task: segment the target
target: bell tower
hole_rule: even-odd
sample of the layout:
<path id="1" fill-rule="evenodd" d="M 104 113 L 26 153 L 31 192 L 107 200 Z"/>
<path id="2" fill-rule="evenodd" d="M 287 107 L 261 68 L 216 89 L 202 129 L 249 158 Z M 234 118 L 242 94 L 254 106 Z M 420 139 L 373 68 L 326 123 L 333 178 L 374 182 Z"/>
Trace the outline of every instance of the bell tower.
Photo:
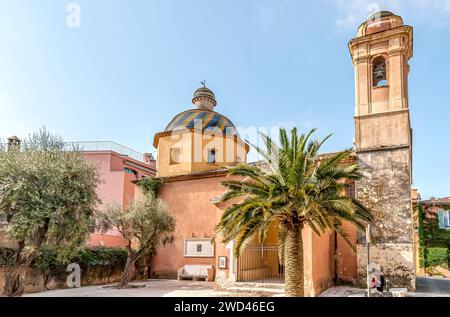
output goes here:
<path id="1" fill-rule="evenodd" d="M 412 170 L 412 140 L 408 96 L 408 77 L 410 69 L 408 62 L 413 52 L 413 27 L 404 25 L 401 17 L 385 10 L 374 14 L 359 27 L 357 37 L 348 42 L 355 74 L 355 144 L 357 159 L 365 174 L 365 178 L 356 184 L 356 196 L 372 210 L 375 218 L 372 228 L 373 239 L 370 251 L 370 262 L 378 264 L 392 287 L 402 287 L 415 288 L 415 263 L 413 247 L 413 222 L 411 196 Z M 366 252 L 362 237 L 357 247 L 358 278 L 361 283 L 365 283 L 366 273 Z"/>

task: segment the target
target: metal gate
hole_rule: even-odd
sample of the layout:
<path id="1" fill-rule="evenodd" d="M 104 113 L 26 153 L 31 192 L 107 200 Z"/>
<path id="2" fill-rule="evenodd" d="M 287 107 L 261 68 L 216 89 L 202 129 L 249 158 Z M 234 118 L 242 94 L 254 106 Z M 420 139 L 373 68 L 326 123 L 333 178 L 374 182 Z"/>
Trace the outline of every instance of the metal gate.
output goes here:
<path id="1" fill-rule="evenodd" d="M 284 264 L 279 262 L 278 245 L 259 245 L 253 244 L 247 246 L 242 254 L 238 257 L 237 280 L 241 282 L 250 282 L 273 283 L 284 283 Z"/>

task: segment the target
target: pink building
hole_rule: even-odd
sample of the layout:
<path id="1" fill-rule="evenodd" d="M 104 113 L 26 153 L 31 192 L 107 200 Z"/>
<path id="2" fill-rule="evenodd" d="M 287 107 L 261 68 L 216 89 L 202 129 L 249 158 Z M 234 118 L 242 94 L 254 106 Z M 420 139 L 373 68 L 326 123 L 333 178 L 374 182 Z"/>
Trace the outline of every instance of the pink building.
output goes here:
<path id="1" fill-rule="evenodd" d="M 106 208 L 109 204 L 116 203 L 122 205 L 126 205 L 134 198 L 137 193 L 137 185 L 132 182 L 138 180 L 144 177 L 154 177 L 156 173 L 155 164 L 152 154 L 143 154 L 121 145 L 114 142 L 75 142 L 69 144 L 79 148 L 87 160 L 92 161 L 96 164 L 100 172 L 101 182 L 98 187 L 98 194 L 101 201 L 99 208 Z M 105 233 L 95 231 L 91 233 L 87 243 L 90 246 L 101 246 L 118 247 L 126 245 L 126 240 L 121 237 L 120 233 L 115 230 L 111 230 Z"/>

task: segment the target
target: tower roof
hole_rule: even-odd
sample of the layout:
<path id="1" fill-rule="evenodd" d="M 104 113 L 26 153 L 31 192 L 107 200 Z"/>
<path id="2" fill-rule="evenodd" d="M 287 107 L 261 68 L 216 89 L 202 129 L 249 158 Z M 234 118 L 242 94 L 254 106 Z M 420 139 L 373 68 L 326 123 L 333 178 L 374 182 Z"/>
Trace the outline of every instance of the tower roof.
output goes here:
<path id="1" fill-rule="evenodd" d="M 372 14 L 366 21 L 362 23 L 358 29 L 358 33 L 357 36 L 360 37 L 375 33 L 384 31 L 398 27 L 403 25 L 403 19 L 399 16 L 389 11 L 380 11 Z"/>
<path id="2" fill-rule="evenodd" d="M 367 21 L 379 18 L 389 17 L 390 16 L 394 16 L 394 14 L 392 12 L 388 11 L 378 11 L 369 16 L 369 19 L 368 17 Z"/>

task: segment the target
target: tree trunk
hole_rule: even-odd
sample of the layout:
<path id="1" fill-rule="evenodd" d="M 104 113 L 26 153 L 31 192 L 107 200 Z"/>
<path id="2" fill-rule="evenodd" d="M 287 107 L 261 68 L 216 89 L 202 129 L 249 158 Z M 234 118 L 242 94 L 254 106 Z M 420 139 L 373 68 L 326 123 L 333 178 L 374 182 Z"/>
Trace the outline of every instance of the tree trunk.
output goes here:
<path id="1" fill-rule="evenodd" d="M 139 250 L 138 252 L 134 253 L 130 247 L 128 250 L 128 255 L 126 263 L 125 268 L 120 281 L 117 287 L 120 288 L 126 288 L 128 287 L 135 268 L 135 264 L 143 254 L 143 249 Z"/>
<path id="2" fill-rule="evenodd" d="M 6 277 L 6 281 L 3 293 L 3 295 L 11 297 L 17 296 L 21 296 L 24 291 L 24 286 L 23 286 L 26 274 L 33 261 L 36 257 L 37 253 L 35 250 L 28 255 L 23 257 L 21 249 L 17 252 L 19 252 L 13 268 L 7 273 Z"/>
<path id="3" fill-rule="evenodd" d="M 288 228 L 287 233 L 285 244 L 285 266 L 286 272 L 285 276 L 286 282 L 285 288 L 287 297 L 304 297 L 304 267 L 303 250 L 302 227 L 298 225 L 293 228 Z"/>
<path id="4" fill-rule="evenodd" d="M 19 241 L 19 247 L 17 251 L 15 263 L 13 268 L 7 273 L 6 278 L 5 286 L 3 292 L 3 296 L 14 297 L 21 296 L 24 291 L 24 282 L 26 274 L 29 268 L 36 257 L 39 248 L 44 241 L 49 225 L 48 219 L 40 229 L 36 232 L 32 246 L 32 251 L 25 256 L 22 253 L 25 246 L 23 241 Z"/>
<path id="5" fill-rule="evenodd" d="M 133 258 L 133 256 L 128 256 L 126 263 L 125 268 L 120 281 L 117 287 L 120 288 L 127 288 L 129 285 L 130 280 L 132 275 L 135 261 Z"/>
<path id="6" fill-rule="evenodd" d="M 6 282 L 4 288 L 3 295 L 11 297 L 16 296 L 21 296 L 24 290 L 23 286 L 23 282 L 27 271 L 27 267 L 24 262 L 23 264 L 17 265 L 8 272 L 6 276 Z"/>
<path id="7" fill-rule="evenodd" d="M 152 255 L 148 255 L 147 260 L 147 279 L 151 279 L 151 269 Z"/>

